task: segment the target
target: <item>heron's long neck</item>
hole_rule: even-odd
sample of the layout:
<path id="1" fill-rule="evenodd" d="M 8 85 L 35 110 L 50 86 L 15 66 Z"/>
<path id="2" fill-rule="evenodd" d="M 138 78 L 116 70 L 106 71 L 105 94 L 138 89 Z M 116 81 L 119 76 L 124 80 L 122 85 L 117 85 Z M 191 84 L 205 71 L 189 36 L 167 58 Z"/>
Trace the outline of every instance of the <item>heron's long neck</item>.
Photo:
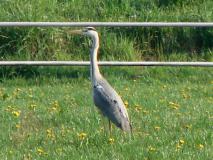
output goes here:
<path id="1" fill-rule="evenodd" d="M 93 46 L 92 44 L 90 59 L 91 63 L 90 68 L 90 72 L 92 80 L 93 85 L 95 85 L 98 78 L 99 79 L 101 76 L 98 65 L 97 58 L 98 51 L 99 47 L 99 40 L 98 36 L 94 36 L 96 37 L 93 37 Z"/>

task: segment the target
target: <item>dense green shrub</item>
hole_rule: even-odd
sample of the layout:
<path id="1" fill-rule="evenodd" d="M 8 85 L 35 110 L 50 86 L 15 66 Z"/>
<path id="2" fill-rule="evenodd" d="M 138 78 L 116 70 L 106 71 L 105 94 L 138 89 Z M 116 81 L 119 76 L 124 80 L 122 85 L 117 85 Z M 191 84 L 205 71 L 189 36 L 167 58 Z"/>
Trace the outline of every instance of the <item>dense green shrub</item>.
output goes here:
<path id="1" fill-rule="evenodd" d="M 161 21 L 193 21 L 197 22 L 204 21 L 211 21 L 213 17 L 212 6 L 213 2 L 209 0 L 157 0 L 153 1 L 145 0 L 128 0 L 98 1 L 74 0 L 70 1 L 66 0 L 34 0 L 30 1 L 20 0 L 2 1 L 0 5 L 2 9 L 0 13 L 0 21 L 136 21 L 140 22 Z M 124 28 L 118 28 L 107 27 L 105 28 L 98 28 L 101 40 L 100 57 L 102 59 L 130 60 L 153 59 L 163 59 L 172 54 L 186 54 L 190 57 L 199 57 L 207 60 L 211 60 L 213 44 L 213 30 L 210 28 L 141 28 L 134 27 Z M 11 27 L 7 28 L 0 28 L 0 55 L 1 59 L 22 59 L 55 60 L 66 60 L 70 59 L 77 60 L 81 59 L 86 60 L 89 56 L 89 45 L 88 38 L 71 36 L 66 33 L 69 28 L 26 28 Z"/>

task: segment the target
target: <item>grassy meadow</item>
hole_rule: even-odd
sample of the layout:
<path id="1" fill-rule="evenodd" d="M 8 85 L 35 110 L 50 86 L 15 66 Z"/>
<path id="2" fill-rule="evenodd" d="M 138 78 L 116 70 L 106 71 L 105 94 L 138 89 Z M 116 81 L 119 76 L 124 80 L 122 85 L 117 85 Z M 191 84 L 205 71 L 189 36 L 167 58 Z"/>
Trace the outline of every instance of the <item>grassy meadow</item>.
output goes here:
<path id="1" fill-rule="evenodd" d="M 139 67 L 129 68 L 125 67 L 117 68 L 112 68 L 102 67 L 102 71 L 106 77 L 116 89 L 122 97 L 125 103 L 131 119 L 133 127 L 133 137 L 122 133 L 119 129 L 113 127 L 111 136 L 109 133 L 107 121 L 102 119 L 101 115 L 97 111 L 92 102 L 90 81 L 89 78 L 89 70 L 85 68 L 74 68 L 70 67 L 58 68 L 43 68 L 41 67 L 38 74 L 30 78 L 19 75 L 15 77 L 1 79 L 0 90 L 0 115 L 1 119 L 0 124 L 0 159 L 169 159 L 192 159 L 209 160 L 213 158 L 212 147 L 213 149 L 213 136 L 212 132 L 213 120 L 213 94 L 212 96 L 213 83 L 212 79 L 213 73 L 211 68 L 154 68 Z"/>
<path id="2" fill-rule="evenodd" d="M 133 137 L 123 133 L 114 126 L 110 135 L 108 131 L 108 122 L 102 118 L 93 104 L 91 94 L 91 84 L 89 76 L 89 69 L 85 67 L 0 67 L 0 159 L 16 160 L 53 159 L 106 159 L 113 160 L 117 159 L 160 160 L 181 159 L 190 160 L 213 160 L 213 68 L 187 67 L 101 67 L 101 71 L 106 78 L 119 93 L 124 101 L 133 125 Z M 64 22 L 95 21 L 155 22 L 160 21 L 165 22 L 169 21 L 174 22 L 211 22 L 213 18 L 213 0 L 114 0 L 110 1 L 62 0 L 2 0 L 0 4 L 0 21 L 60 21 Z M 100 37 L 100 60 L 151 61 L 149 60 L 164 61 L 213 61 L 213 28 L 158 28 L 150 27 L 146 28 L 140 27 L 97 27 Z M 0 27 L 0 60 L 89 60 L 89 48 L 91 44 L 90 39 L 82 36 L 67 35 L 67 32 L 74 28 L 8 27 Z"/>

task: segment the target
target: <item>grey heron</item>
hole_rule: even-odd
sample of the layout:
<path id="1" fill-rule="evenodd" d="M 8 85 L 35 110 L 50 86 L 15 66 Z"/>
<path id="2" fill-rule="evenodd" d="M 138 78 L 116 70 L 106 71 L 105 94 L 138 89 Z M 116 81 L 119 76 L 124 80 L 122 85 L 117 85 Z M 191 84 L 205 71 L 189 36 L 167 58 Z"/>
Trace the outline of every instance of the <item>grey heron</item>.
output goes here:
<path id="1" fill-rule="evenodd" d="M 99 46 L 99 39 L 98 32 L 92 27 L 87 27 L 81 30 L 74 30 L 69 33 L 86 35 L 92 38 L 92 47 L 90 51 L 90 74 L 92 82 L 93 95 L 93 99 L 94 103 L 99 110 L 101 111 L 104 116 L 108 118 L 109 122 L 109 128 L 111 132 L 111 122 L 112 122 L 118 127 L 122 130 L 126 132 L 130 132 L 133 130 L 132 129 L 128 114 L 125 106 L 124 103 L 119 95 L 101 74 L 98 67 L 97 58 Z"/>

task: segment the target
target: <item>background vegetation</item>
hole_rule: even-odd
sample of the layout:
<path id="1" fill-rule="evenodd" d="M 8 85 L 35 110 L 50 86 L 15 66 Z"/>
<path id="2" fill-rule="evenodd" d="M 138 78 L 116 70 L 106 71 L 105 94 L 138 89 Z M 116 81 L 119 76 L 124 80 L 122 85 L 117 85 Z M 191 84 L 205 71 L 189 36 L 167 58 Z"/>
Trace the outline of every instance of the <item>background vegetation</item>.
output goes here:
<path id="1" fill-rule="evenodd" d="M 33 0 L 29 1 L 25 0 L 5 0 L 0 3 L 1 10 L 0 17 L 0 21 L 81 21 L 136 21 L 140 22 L 161 21 L 186 21 L 205 22 L 212 21 L 213 17 L 213 13 L 212 9 L 213 3 L 211 0 L 155 0 L 151 1 L 147 0 L 125 0 L 101 1 L 95 0 L 91 1 L 83 0 Z M 213 36 L 213 32 L 212 28 L 144 28 L 139 27 L 121 28 L 112 28 L 108 27 L 99 29 L 101 40 L 101 49 L 100 60 L 151 60 L 155 59 L 160 60 L 198 60 L 212 61 Z M 61 60 L 71 60 L 88 59 L 88 39 L 81 37 L 76 37 L 72 35 L 67 35 L 66 31 L 71 29 L 69 28 L 0 28 L 0 55 L 2 59 Z"/>

